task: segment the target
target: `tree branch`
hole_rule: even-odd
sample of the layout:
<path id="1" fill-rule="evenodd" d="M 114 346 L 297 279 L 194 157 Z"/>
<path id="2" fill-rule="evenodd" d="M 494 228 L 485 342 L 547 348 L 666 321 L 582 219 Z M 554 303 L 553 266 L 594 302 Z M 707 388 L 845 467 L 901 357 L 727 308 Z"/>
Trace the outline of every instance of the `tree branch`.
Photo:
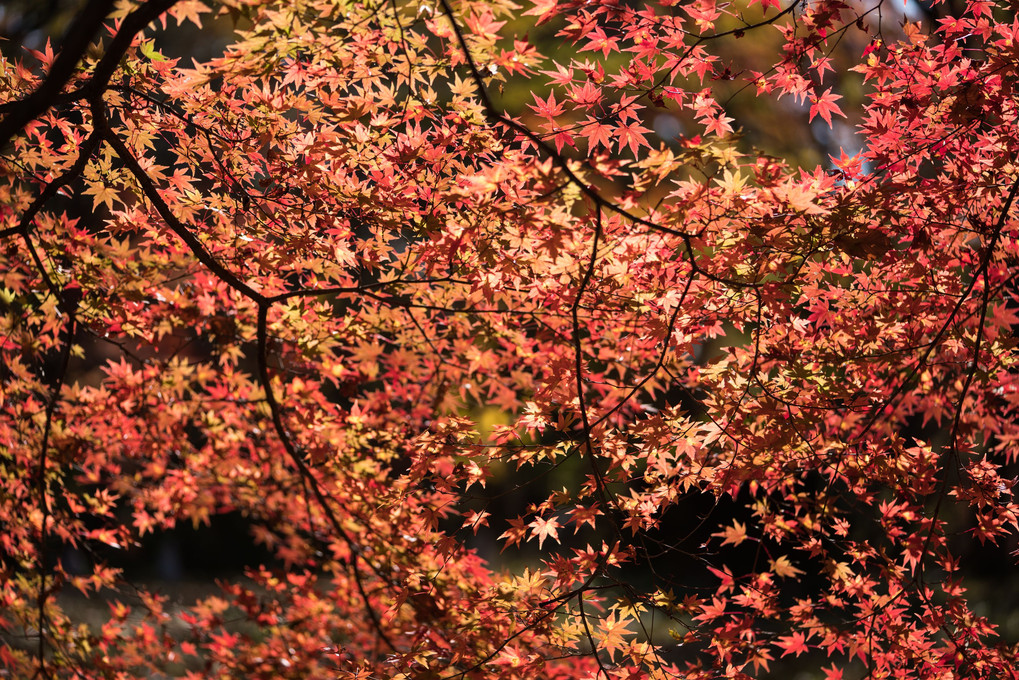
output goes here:
<path id="1" fill-rule="evenodd" d="M 25 99 L 7 105 L 11 107 L 0 123 L 0 149 L 4 148 L 29 122 L 45 113 L 54 103 L 71 77 L 88 47 L 102 27 L 103 22 L 114 6 L 114 0 L 91 0 L 71 24 L 61 44 L 60 50 L 44 82 Z"/>
<path id="2" fill-rule="evenodd" d="M 175 4 L 178 0 L 151 0 L 133 11 L 124 19 L 103 56 L 97 64 L 88 83 L 65 96 L 60 95 L 115 4 L 112 0 L 91 0 L 71 25 L 48 75 L 42 84 L 25 99 L 3 105 L 6 114 L 0 122 L 0 151 L 29 123 L 44 114 L 55 104 L 100 95 L 106 88 L 119 63 L 137 34 Z"/>

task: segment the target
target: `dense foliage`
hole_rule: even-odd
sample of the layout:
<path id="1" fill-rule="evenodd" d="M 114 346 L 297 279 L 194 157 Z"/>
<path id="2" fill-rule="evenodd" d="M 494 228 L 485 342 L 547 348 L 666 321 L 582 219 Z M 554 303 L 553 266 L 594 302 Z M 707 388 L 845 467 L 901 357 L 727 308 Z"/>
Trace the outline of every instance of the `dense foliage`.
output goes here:
<path id="1" fill-rule="evenodd" d="M 922 21 L 902 23 L 900 6 L 852 1 L 582 0 L 301 0 L 91 0 L 79 10 L 60 43 L 0 61 L 0 575 L 0 674 L 15 678 L 754 678 L 796 667 L 827 678 L 1003 677 L 1016 672 L 1019 652 L 966 596 L 974 555 L 967 541 L 1007 546 L 1018 522 L 1010 471 L 1019 449 L 1016 361 L 1019 24 L 1004 1 L 910 7 Z M 123 574 L 123 556 L 175 525 L 201 525 L 227 514 L 244 515 L 270 558 L 196 602 L 178 601 Z M 804 129 L 848 147 L 817 168 L 802 169 L 753 149 L 730 102 L 738 95 Z M 230 26 L 222 55 L 200 63 L 166 55 L 161 46 L 180 24 Z M 67 605 L 75 591 L 109 604 L 102 620 L 81 620 Z"/>

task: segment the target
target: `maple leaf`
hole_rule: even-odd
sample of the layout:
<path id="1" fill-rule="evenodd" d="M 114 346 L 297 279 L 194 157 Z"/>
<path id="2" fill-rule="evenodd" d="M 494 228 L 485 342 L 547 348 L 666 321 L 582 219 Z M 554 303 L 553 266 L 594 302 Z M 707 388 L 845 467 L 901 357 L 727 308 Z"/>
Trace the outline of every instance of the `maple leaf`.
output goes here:
<path id="1" fill-rule="evenodd" d="M 746 185 L 748 178 L 741 175 L 739 171 L 733 172 L 731 168 L 725 168 L 723 172 L 723 178 L 714 180 L 727 194 L 739 194 Z"/>
<path id="2" fill-rule="evenodd" d="M 534 25 L 539 26 L 548 21 L 558 13 L 559 0 L 529 0 L 533 6 L 529 9 L 523 12 L 524 15 L 538 16 L 539 18 Z"/>
<path id="3" fill-rule="evenodd" d="M 455 76 L 453 82 L 450 87 L 451 93 L 456 97 L 467 99 L 473 97 L 476 92 L 477 88 L 475 81 L 472 79 L 462 79 L 458 76 Z"/>
<path id="4" fill-rule="evenodd" d="M 595 504 L 588 506 L 578 506 L 570 511 L 571 519 L 574 525 L 574 533 L 579 533 L 582 526 L 586 524 L 593 528 L 597 528 L 597 518 L 603 514 Z"/>
<path id="5" fill-rule="evenodd" d="M 564 146 L 575 146 L 574 139 L 570 133 L 562 129 L 554 129 L 553 141 L 556 147 L 557 152 L 561 153 Z"/>
<path id="6" fill-rule="evenodd" d="M 844 675 L 842 670 L 837 668 L 833 665 L 828 668 L 822 668 L 825 674 L 825 680 L 843 680 Z"/>
<path id="7" fill-rule="evenodd" d="M 624 636 L 630 633 L 628 619 L 619 613 L 612 613 L 601 621 L 598 626 L 598 633 L 597 637 L 600 647 L 608 653 L 610 657 L 614 657 L 617 651 L 621 650 L 624 646 L 625 640 Z"/>
<path id="8" fill-rule="evenodd" d="M 832 124 L 832 113 L 845 117 L 844 113 L 835 102 L 843 97 L 833 93 L 831 87 L 819 96 L 812 96 L 810 100 L 811 104 L 809 114 L 809 120 L 812 122 L 815 116 L 820 115 L 823 120 L 830 125 Z"/>
<path id="9" fill-rule="evenodd" d="M 612 52 L 618 50 L 618 39 L 614 37 L 610 37 L 600 25 L 585 34 L 587 41 L 585 45 L 581 47 L 581 51 L 601 51 L 606 58 Z"/>
<path id="10" fill-rule="evenodd" d="M 618 147 L 620 151 L 627 145 L 633 154 L 637 156 L 640 146 L 651 147 L 645 138 L 644 134 L 652 130 L 642 127 L 637 120 L 627 125 L 620 125 L 615 128 L 615 133 L 618 143 Z"/>
<path id="11" fill-rule="evenodd" d="M 554 92 L 550 92 L 547 100 L 542 100 L 537 94 L 533 95 L 536 103 L 537 104 L 528 106 L 535 111 L 538 115 L 551 121 L 553 121 L 564 113 L 564 104 L 556 101 Z"/>
<path id="12" fill-rule="evenodd" d="M 747 539 L 746 526 L 736 520 L 732 526 L 728 527 L 722 531 L 712 534 L 713 537 L 723 538 L 722 545 L 730 544 L 734 545 L 738 545 Z"/>
<path id="13" fill-rule="evenodd" d="M 810 650 L 806 643 L 806 636 L 800 632 L 796 632 L 789 636 L 781 636 L 776 643 L 779 649 L 783 650 L 781 656 L 784 657 L 790 654 L 797 656 Z"/>
<path id="14" fill-rule="evenodd" d="M 507 521 L 511 527 L 498 537 L 500 541 L 505 541 L 505 547 L 518 544 L 526 537 L 528 525 L 525 525 L 523 518 L 514 518 Z"/>
<path id="15" fill-rule="evenodd" d="M 113 209 L 115 201 L 118 201 L 118 192 L 108 184 L 100 182 L 95 182 L 86 187 L 84 194 L 93 196 L 93 205 L 94 209 L 98 209 L 102 205 L 109 209 Z"/>
<path id="16" fill-rule="evenodd" d="M 470 527 L 474 534 L 483 526 L 488 526 L 488 517 L 492 516 L 486 511 L 476 511 L 472 510 L 464 516 L 464 527 Z"/>
<path id="17" fill-rule="evenodd" d="M 526 526 L 531 527 L 531 536 L 539 539 L 539 548 L 543 546 L 543 541 L 548 538 L 558 542 L 558 535 L 557 530 L 559 526 L 558 522 L 555 518 L 547 519 L 539 517 Z"/>
<path id="18" fill-rule="evenodd" d="M 55 58 L 55 54 L 52 47 L 51 41 L 48 36 L 42 51 L 32 49 L 28 49 L 28 51 L 33 57 L 39 61 L 41 66 L 47 70 L 51 67 Z"/>
<path id="19" fill-rule="evenodd" d="M 722 594 L 732 589 L 734 583 L 734 579 L 732 574 L 728 567 L 725 567 L 722 571 L 713 567 L 708 567 L 709 571 L 722 581 L 717 590 L 717 594 Z"/>
<path id="20" fill-rule="evenodd" d="M 701 604 L 699 607 L 699 613 L 694 618 L 695 620 L 710 621 L 722 617 L 725 613 L 727 605 L 727 601 L 725 598 L 713 597 L 711 603 L 707 604 Z"/>
<path id="21" fill-rule="evenodd" d="M 770 561 L 770 568 L 773 573 L 782 578 L 790 577 L 799 575 L 803 573 L 803 571 L 793 566 L 786 556 L 782 556 Z"/>
<path id="22" fill-rule="evenodd" d="M 182 25 L 184 22 L 189 21 L 199 28 L 202 28 L 201 14 L 209 12 L 210 8 L 199 0 L 182 0 L 177 2 L 166 12 L 171 16 L 175 18 L 178 26 Z"/>
<path id="23" fill-rule="evenodd" d="M 599 145 L 605 148 L 610 148 L 614 129 L 613 127 L 594 118 L 588 117 L 582 123 L 582 132 L 585 138 L 588 140 L 589 146 L 592 150 Z"/>
<path id="24" fill-rule="evenodd" d="M 562 65 L 553 61 L 556 71 L 541 71 L 544 75 L 549 76 L 549 83 L 553 85 L 563 86 L 571 83 L 573 79 L 573 69 Z"/>

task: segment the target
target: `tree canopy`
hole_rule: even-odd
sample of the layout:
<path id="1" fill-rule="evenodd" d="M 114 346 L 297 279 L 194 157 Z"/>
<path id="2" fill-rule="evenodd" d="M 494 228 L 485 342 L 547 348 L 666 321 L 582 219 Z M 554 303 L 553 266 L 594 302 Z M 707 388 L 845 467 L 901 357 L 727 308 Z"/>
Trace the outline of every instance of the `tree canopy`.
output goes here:
<path id="1" fill-rule="evenodd" d="M 805 668 L 819 678 L 1001 678 L 1017 673 L 1017 644 L 966 590 L 990 554 L 1012 573 L 1017 507 L 1012 498 L 1019 429 L 1016 365 L 1019 25 L 1010 2 L 934 2 L 626 0 L 91 0 L 75 10 L 62 37 L 36 49 L 4 50 L 0 80 L 0 673 L 16 678 L 753 678 Z M 200 526 L 227 514 L 242 515 L 269 558 L 196 601 L 179 601 L 123 572 L 123 556 L 174 526 Z M 189 26 L 214 56 L 192 59 L 172 37 Z M 108 603 L 100 621 L 74 614 L 73 593 Z"/>

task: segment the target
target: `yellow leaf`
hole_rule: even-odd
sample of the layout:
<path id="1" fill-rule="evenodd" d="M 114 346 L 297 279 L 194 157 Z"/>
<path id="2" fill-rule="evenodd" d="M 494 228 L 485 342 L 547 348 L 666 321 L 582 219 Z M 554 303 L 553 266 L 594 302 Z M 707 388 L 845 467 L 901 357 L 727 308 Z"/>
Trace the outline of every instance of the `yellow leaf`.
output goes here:
<path id="1" fill-rule="evenodd" d="M 730 544 L 734 545 L 738 545 L 747 539 L 746 526 L 737 521 L 730 527 L 726 527 L 723 531 L 712 534 L 713 537 L 723 538 L 722 545 Z"/>
<path id="2" fill-rule="evenodd" d="M 113 203 L 117 198 L 117 192 L 108 185 L 104 183 L 90 184 L 83 193 L 94 196 L 93 205 L 94 209 L 98 209 L 100 205 L 105 205 L 112 210 Z"/>
<path id="3" fill-rule="evenodd" d="M 782 556 L 774 560 L 770 560 L 771 570 L 773 573 L 782 578 L 793 576 L 796 576 L 804 572 L 793 566 L 792 564 L 786 556 Z"/>

